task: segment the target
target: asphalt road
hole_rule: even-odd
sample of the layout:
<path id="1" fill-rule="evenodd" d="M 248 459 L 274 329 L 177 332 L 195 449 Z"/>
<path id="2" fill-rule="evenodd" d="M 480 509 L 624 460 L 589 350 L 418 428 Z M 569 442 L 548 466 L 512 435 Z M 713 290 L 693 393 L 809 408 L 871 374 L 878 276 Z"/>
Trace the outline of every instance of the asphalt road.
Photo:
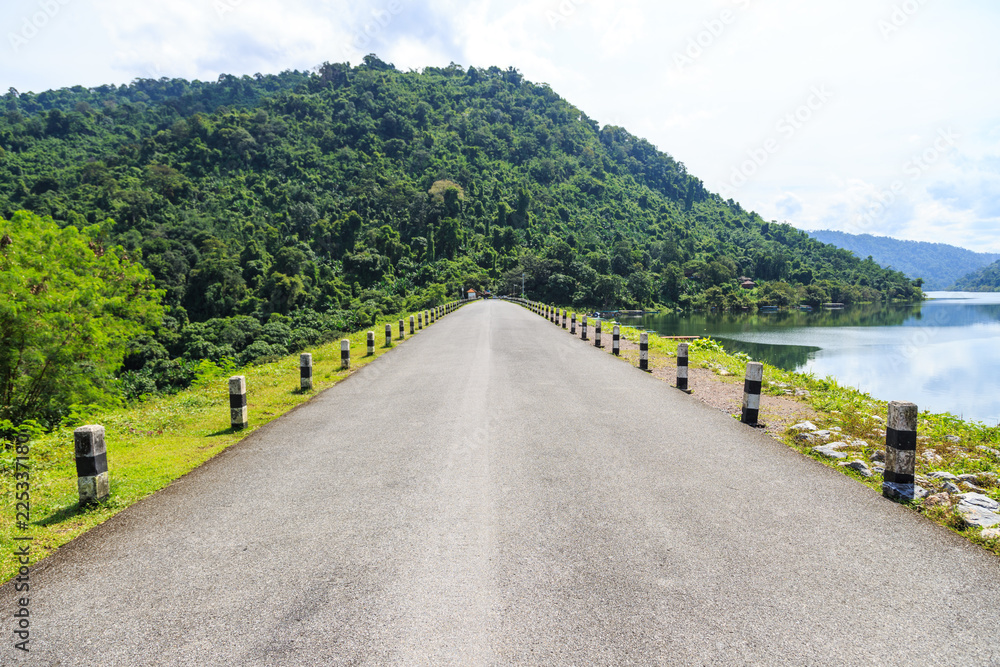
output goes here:
<path id="1" fill-rule="evenodd" d="M 32 652 L 27 662 L 2 646 L 0 662 L 67 665 L 594 664 L 1000 664 L 1000 566 L 997 559 L 847 478 L 769 439 L 512 304 L 493 301 L 468 305 L 174 484 L 60 550 L 33 571 Z M 10 586 L 0 589 L 0 607 L 10 626 L 15 595 Z"/>

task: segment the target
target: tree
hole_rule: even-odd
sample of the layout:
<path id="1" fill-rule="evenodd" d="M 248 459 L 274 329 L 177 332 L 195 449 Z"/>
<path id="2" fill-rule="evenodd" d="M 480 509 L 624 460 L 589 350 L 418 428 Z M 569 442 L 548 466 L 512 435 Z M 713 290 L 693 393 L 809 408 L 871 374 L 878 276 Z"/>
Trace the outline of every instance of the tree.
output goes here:
<path id="1" fill-rule="evenodd" d="M 152 274 L 130 258 L 120 246 L 104 247 L 97 226 L 80 231 L 73 227 L 60 228 L 52 219 L 21 211 L 9 221 L 0 218 L 0 329 L 0 420 L 7 419 L 16 424 L 32 418 L 51 423 L 62 417 L 74 403 L 113 403 L 110 376 L 122 365 L 128 340 L 147 333 L 147 328 L 158 324 L 162 318 L 161 291 L 155 289 Z"/>

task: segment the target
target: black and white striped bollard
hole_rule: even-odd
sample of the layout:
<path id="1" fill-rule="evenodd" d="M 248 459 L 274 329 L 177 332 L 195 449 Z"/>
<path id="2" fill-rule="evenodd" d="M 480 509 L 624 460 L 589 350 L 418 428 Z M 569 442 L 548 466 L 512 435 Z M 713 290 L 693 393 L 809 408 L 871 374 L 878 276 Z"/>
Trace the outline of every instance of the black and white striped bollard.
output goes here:
<path id="1" fill-rule="evenodd" d="M 571 335 L 576 335 L 577 326 L 576 313 L 571 314 L 571 327 L 570 331 Z"/>
<path id="2" fill-rule="evenodd" d="M 415 320 L 414 316 L 411 315 L 409 318 L 409 331 L 411 336 L 414 335 L 415 331 Z"/>
<path id="3" fill-rule="evenodd" d="M 392 326 L 388 322 L 385 326 L 385 347 L 390 347 L 392 344 Z"/>
<path id="4" fill-rule="evenodd" d="M 367 356 L 373 356 L 375 349 L 375 335 L 374 331 L 368 331 L 367 334 Z"/>
<path id="5" fill-rule="evenodd" d="M 677 357 L 677 375 L 676 386 L 678 389 L 687 393 L 691 393 L 688 387 L 688 364 L 689 360 L 688 347 L 687 343 L 678 344 Z"/>
<path id="6" fill-rule="evenodd" d="M 421 312 L 417 314 L 417 322 L 418 330 L 422 330 L 423 328 L 423 313 Z"/>
<path id="7" fill-rule="evenodd" d="M 916 493 L 915 478 L 915 464 L 917 437 L 918 406 L 912 403 L 894 401 L 889 403 L 886 433 L 885 462 L 882 491 L 886 498 L 908 501 L 914 499 Z"/>
<path id="8" fill-rule="evenodd" d="M 428 314 L 429 319 L 429 323 L 433 323 L 436 319 L 436 308 L 431 308 Z"/>
<path id="9" fill-rule="evenodd" d="M 620 327 L 616 323 L 613 327 L 612 338 L 612 351 L 614 356 L 620 356 Z"/>
<path id="10" fill-rule="evenodd" d="M 601 320 L 597 320 L 595 324 L 594 337 L 595 335 L 595 347 L 602 348 L 601 340 L 602 326 Z"/>
<path id="11" fill-rule="evenodd" d="M 302 353 L 300 356 L 300 387 L 301 391 L 307 391 L 312 390 L 313 386 L 312 380 L 313 374 L 313 362 L 311 353 Z"/>
<path id="12" fill-rule="evenodd" d="M 639 369 L 644 371 L 649 372 L 648 353 L 648 333 L 642 332 L 640 335 L 640 341 L 639 346 L 640 352 L 639 365 Z"/>
<path id="13" fill-rule="evenodd" d="M 401 318 L 398 322 L 399 335 L 399 340 L 403 340 L 405 337 L 404 322 Z"/>
<path id="14" fill-rule="evenodd" d="M 350 339 L 342 339 L 341 344 L 341 366 L 344 371 L 350 368 Z"/>
<path id="15" fill-rule="evenodd" d="M 565 331 L 567 328 L 567 312 L 564 308 L 562 311 L 562 327 Z"/>
<path id="16" fill-rule="evenodd" d="M 248 425 L 248 412 L 245 376 L 234 376 L 229 378 L 228 384 L 229 388 L 231 417 L 231 426 L 233 430 L 240 430 L 244 428 Z"/>
<path id="17" fill-rule="evenodd" d="M 107 498 L 109 494 L 109 477 L 106 452 L 105 435 L 105 428 L 100 425 L 87 425 L 74 430 L 75 459 L 78 478 L 79 505 L 85 505 L 99 502 Z"/>
<path id="18" fill-rule="evenodd" d="M 753 426 L 757 426 L 759 417 L 760 401 L 763 379 L 763 364 L 759 362 L 748 362 L 746 372 L 741 419 L 742 423 Z"/>
<path id="19" fill-rule="evenodd" d="M 588 318 L 585 314 L 582 318 L 581 327 L 581 340 L 586 341 L 588 340 L 587 329 L 588 322 Z"/>

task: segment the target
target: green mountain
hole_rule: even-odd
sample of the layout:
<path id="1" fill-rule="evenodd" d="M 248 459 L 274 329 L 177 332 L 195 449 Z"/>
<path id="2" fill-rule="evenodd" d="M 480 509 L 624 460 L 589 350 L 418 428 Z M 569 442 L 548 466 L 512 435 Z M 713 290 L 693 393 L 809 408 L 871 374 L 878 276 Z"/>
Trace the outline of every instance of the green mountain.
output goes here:
<path id="1" fill-rule="evenodd" d="M 1000 292 L 1000 260 L 997 261 L 964 276 L 956 281 L 953 289 L 961 291 L 980 292 Z"/>
<path id="2" fill-rule="evenodd" d="M 103 243 L 115 243 L 153 272 L 168 314 L 154 336 L 134 341 L 123 369 L 127 395 L 165 389 L 188 382 L 196 360 L 230 357 L 241 364 L 276 355 L 370 324 L 376 316 L 442 302 L 466 286 L 519 294 L 523 273 L 528 297 L 580 308 L 609 307 L 750 308 L 754 305 L 920 299 L 922 292 L 903 275 L 814 240 L 788 225 L 770 222 L 711 192 L 679 162 L 619 127 L 601 126 L 544 85 L 527 82 L 515 69 L 446 67 L 404 73 L 370 55 L 359 67 L 326 63 L 315 71 L 222 78 L 217 81 L 138 80 L 127 86 L 76 87 L 37 94 L 8 91 L 0 121 L 0 214 L 7 218 L 22 209 L 49 216 L 62 225 L 100 225 Z"/>
<path id="3" fill-rule="evenodd" d="M 856 235 L 838 231 L 824 230 L 808 232 L 812 238 L 850 251 L 862 258 L 871 256 L 878 264 L 901 271 L 912 279 L 923 278 L 923 288 L 927 290 L 948 290 L 965 275 L 1000 259 L 1000 254 L 979 253 L 946 244 L 900 240 L 892 238 L 867 234 Z"/>

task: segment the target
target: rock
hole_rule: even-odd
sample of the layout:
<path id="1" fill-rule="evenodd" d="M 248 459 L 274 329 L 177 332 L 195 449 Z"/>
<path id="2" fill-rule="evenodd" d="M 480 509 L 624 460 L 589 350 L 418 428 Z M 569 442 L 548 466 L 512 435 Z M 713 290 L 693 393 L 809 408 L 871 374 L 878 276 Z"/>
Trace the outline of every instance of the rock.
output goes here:
<path id="1" fill-rule="evenodd" d="M 811 392 L 807 390 L 801 389 L 796 389 L 793 394 L 797 397 L 807 397 L 811 396 Z"/>
<path id="2" fill-rule="evenodd" d="M 953 443 L 957 443 L 961 442 L 961 438 L 959 436 L 953 435 L 949 435 L 945 436 L 945 440 L 946 440 Z"/>
<path id="3" fill-rule="evenodd" d="M 874 465 L 872 468 L 875 473 L 878 474 L 884 474 L 885 469 L 883 465 Z"/>
<path id="4" fill-rule="evenodd" d="M 990 455 L 1000 460 L 1000 451 L 989 447 L 983 446 L 977 446 L 977 450 L 981 451 Z"/>
<path id="5" fill-rule="evenodd" d="M 883 422 L 884 420 L 883 416 L 877 415 L 871 415 L 872 419 L 879 422 Z"/>
<path id="6" fill-rule="evenodd" d="M 1000 538 L 1000 529 L 994 528 L 990 528 L 988 529 L 984 529 L 979 535 L 984 539 L 996 539 Z"/>
<path id="7" fill-rule="evenodd" d="M 964 482 L 964 481 L 960 483 L 960 487 L 969 491 L 979 493 L 981 494 L 985 492 L 985 490 L 969 482 Z"/>
<path id="8" fill-rule="evenodd" d="M 795 436 L 797 440 L 799 440 L 807 443 L 811 443 L 816 441 L 812 434 L 808 433 L 800 433 Z"/>
<path id="9" fill-rule="evenodd" d="M 842 432 L 842 428 L 840 427 L 831 427 L 828 429 L 832 432 L 838 433 Z"/>
<path id="10" fill-rule="evenodd" d="M 950 473 L 943 471 L 934 471 L 927 476 L 933 479 L 937 479 L 951 481 L 958 481 L 960 478 Z"/>
<path id="11" fill-rule="evenodd" d="M 975 505 L 968 504 L 963 501 L 959 503 L 956 509 L 967 526 L 972 527 L 991 528 L 1000 525 L 1000 515 L 994 512 Z"/>
<path id="12" fill-rule="evenodd" d="M 975 492 L 970 492 L 959 495 L 960 503 L 983 508 L 989 511 L 994 512 L 1000 509 L 1000 503 L 983 494 Z"/>
<path id="13" fill-rule="evenodd" d="M 928 449 L 920 454 L 920 458 L 928 462 L 934 463 L 938 463 L 943 461 L 944 459 L 940 456 L 932 449 Z"/>
<path id="14" fill-rule="evenodd" d="M 827 439 L 833 437 L 833 433 L 829 430 L 816 430 L 811 433 L 811 435 L 818 438 Z"/>
<path id="15" fill-rule="evenodd" d="M 930 506 L 934 506 L 950 504 L 951 500 L 950 494 L 946 492 L 943 492 L 928 496 L 925 501 L 925 505 Z"/>
<path id="16" fill-rule="evenodd" d="M 927 442 L 931 439 L 930 438 L 929 436 L 918 436 L 917 439 L 918 442 Z"/>
<path id="17" fill-rule="evenodd" d="M 841 447 L 847 447 L 848 445 L 842 442 L 835 442 L 824 445 L 817 446 L 812 448 L 813 451 L 828 457 L 833 458 L 842 459 L 847 458 L 847 454 L 837 450 Z"/>
<path id="18" fill-rule="evenodd" d="M 961 493 L 961 489 L 950 481 L 946 481 L 943 486 L 944 490 L 948 493 L 953 494 L 957 494 Z"/>
<path id="19" fill-rule="evenodd" d="M 800 431 L 817 431 L 818 427 L 810 421 L 806 421 L 794 425 L 790 428 L 793 430 Z"/>
<path id="20" fill-rule="evenodd" d="M 869 457 L 871 462 L 884 462 L 885 456 L 884 450 L 877 450 Z"/>
<path id="21" fill-rule="evenodd" d="M 862 461 L 858 460 L 854 460 L 849 462 L 838 464 L 842 467 L 846 467 L 855 470 L 863 477 L 868 478 L 872 476 L 872 473 L 868 466 Z"/>
<path id="22" fill-rule="evenodd" d="M 982 472 L 982 473 L 958 475 L 958 479 L 964 482 L 980 485 L 992 485 L 995 481 L 996 477 L 995 473 L 989 472 Z"/>

